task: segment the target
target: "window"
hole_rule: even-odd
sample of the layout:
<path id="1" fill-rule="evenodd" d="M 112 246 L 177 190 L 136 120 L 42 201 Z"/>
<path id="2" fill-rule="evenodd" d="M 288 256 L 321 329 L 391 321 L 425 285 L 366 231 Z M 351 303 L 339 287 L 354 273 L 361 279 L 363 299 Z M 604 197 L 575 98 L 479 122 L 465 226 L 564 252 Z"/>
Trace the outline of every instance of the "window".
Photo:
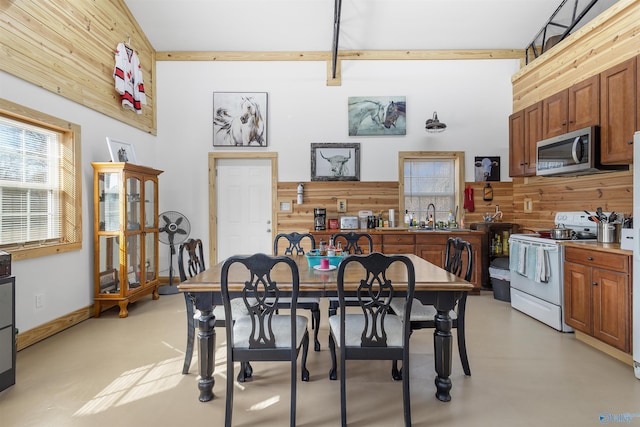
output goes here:
<path id="1" fill-rule="evenodd" d="M 4 100 L 0 100 L 0 249 L 11 252 L 15 260 L 81 249 L 81 220 L 79 126 L 43 114 Z"/>
<path id="2" fill-rule="evenodd" d="M 400 152 L 400 200 L 403 204 L 402 209 L 407 211 L 420 221 L 428 221 L 427 209 L 431 203 L 435 206 L 435 221 L 447 221 L 449 211 L 456 212 L 456 207 L 461 205 L 464 183 L 464 152 L 418 152 L 406 153 Z"/>

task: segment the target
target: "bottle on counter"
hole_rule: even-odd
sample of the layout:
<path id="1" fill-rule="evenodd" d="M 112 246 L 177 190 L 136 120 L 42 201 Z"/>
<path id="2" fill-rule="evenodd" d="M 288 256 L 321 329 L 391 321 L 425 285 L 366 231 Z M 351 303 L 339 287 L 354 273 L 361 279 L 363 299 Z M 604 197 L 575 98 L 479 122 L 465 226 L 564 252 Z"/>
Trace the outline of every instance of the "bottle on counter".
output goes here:
<path id="1" fill-rule="evenodd" d="M 454 228 L 455 226 L 455 218 L 453 214 L 452 210 L 450 210 L 448 216 L 448 227 L 450 228 Z"/>
<path id="2" fill-rule="evenodd" d="M 327 254 L 327 249 L 326 242 L 323 240 L 321 240 L 319 244 L 319 255 L 322 256 L 326 256 Z"/>
<path id="3" fill-rule="evenodd" d="M 496 237 L 495 250 L 495 255 L 502 255 L 503 251 L 502 243 L 501 241 L 501 237 L 499 234 Z"/>
<path id="4" fill-rule="evenodd" d="M 411 222 L 411 218 L 408 212 L 408 210 L 405 210 L 405 213 L 404 222 L 406 226 L 410 226 Z"/>
<path id="5" fill-rule="evenodd" d="M 380 228 L 384 227 L 384 224 L 383 215 L 381 211 L 378 215 L 378 227 Z"/>
<path id="6" fill-rule="evenodd" d="M 329 243 L 327 247 L 327 256 L 335 256 L 336 252 L 335 249 L 334 242 L 333 238 L 330 238 Z"/>

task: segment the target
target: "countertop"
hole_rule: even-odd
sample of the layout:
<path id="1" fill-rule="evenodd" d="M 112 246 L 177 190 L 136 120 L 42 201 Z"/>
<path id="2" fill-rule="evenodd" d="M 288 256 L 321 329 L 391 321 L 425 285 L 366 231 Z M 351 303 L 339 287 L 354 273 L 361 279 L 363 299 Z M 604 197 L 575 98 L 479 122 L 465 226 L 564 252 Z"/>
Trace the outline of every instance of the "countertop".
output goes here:
<path id="1" fill-rule="evenodd" d="M 482 234 L 486 233 L 483 231 L 467 229 L 448 229 L 428 230 L 412 228 L 398 227 L 381 227 L 383 228 L 367 229 L 339 229 L 313 230 L 309 230 L 309 233 L 314 234 L 326 234 L 355 232 L 358 233 L 365 233 L 373 235 L 380 234 L 397 234 L 401 233 L 424 234 L 432 233 L 437 234 L 443 233 L 458 234 Z"/>
<path id="2" fill-rule="evenodd" d="M 622 249 L 621 248 L 619 243 L 601 243 L 593 241 L 568 240 L 560 243 L 566 247 L 573 247 L 585 249 L 589 249 L 606 252 L 615 253 L 632 256 L 634 251 Z"/>

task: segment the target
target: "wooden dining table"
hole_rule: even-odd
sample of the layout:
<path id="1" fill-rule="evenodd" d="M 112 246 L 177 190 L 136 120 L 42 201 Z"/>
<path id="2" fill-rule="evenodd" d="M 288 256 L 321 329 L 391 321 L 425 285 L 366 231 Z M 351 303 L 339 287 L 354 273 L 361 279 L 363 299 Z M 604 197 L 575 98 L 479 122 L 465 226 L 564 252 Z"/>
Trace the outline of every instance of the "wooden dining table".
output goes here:
<path id="1" fill-rule="evenodd" d="M 451 400 L 450 392 L 452 385 L 450 378 L 452 361 L 452 320 L 449 314 L 463 293 L 472 290 L 473 284 L 413 254 L 408 254 L 415 267 L 415 287 L 414 296 L 423 303 L 433 305 L 437 311 L 434 334 L 434 350 L 436 398 L 445 402 Z M 198 326 L 199 372 L 198 388 L 200 392 L 199 400 L 205 402 L 213 399 L 214 380 L 213 375 L 215 342 L 216 336 L 213 309 L 215 305 L 221 305 L 221 262 L 207 269 L 203 272 L 181 283 L 178 287 L 181 292 L 192 292 L 195 296 L 195 303 L 200 315 L 197 321 Z M 305 256 L 292 256 L 298 266 L 300 279 L 299 296 L 337 297 L 337 269 L 323 271 L 310 267 Z M 247 279 L 247 270 L 236 262 L 229 271 L 229 280 L 230 290 L 240 290 Z M 402 292 L 402 285 L 407 283 L 406 270 L 399 265 L 392 265 L 387 275 L 393 284 L 397 294 Z M 291 282 L 291 272 L 281 264 L 271 272 L 272 279 L 278 282 L 280 290 L 287 291 L 286 284 Z M 356 267 L 345 271 L 345 290 L 355 291 L 363 277 Z"/>

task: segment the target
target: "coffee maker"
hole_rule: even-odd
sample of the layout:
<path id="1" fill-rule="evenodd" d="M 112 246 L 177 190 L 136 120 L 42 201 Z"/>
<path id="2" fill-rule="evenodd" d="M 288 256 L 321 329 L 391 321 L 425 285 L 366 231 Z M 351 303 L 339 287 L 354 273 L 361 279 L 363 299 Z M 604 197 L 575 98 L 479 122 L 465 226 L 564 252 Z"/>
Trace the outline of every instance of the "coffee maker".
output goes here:
<path id="1" fill-rule="evenodd" d="M 314 229 L 317 231 L 326 229 L 326 209 L 324 208 L 315 208 L 314 211 Z"/>

